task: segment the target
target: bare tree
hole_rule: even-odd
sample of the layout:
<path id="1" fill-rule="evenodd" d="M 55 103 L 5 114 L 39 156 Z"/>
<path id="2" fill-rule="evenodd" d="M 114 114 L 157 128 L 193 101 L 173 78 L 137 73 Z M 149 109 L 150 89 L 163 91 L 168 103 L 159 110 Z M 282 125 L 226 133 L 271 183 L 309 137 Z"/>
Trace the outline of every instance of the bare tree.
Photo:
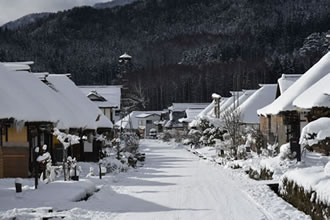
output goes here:
<path id="1" fill-rule="evenodd" d="M 240 144 L 242 140 L 242 133 L 240 123 L 241 114 L 240 111 L 232 109 L 230 109 L 226 111 L 221 115 L 222 122 L 223 120 L 223 125 L 224 129 L 228 132 L 229 135 L 231 140 L 232 146 L 228 146 L 232 152 L 233 156 L 235 156 L 236 158 L 237 153 L 237 149 Z"/>

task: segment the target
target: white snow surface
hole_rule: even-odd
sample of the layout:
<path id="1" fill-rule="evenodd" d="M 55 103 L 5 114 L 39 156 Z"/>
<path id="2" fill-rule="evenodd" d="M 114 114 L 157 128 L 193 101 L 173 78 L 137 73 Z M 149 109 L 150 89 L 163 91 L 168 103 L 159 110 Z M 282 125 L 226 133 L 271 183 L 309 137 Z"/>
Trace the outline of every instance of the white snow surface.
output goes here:
<path id="1" fill-rule="evenodd" d="M 49 81 L 61 95 L 67 99 L 75 108 L 75 113 L 77 114 L 81 124 L 85 126 L 80 127 L 83 127 L 88 129 L 107 128 L 112 128 L 113 126 L 112 122 L 108 119 L 94 103 L 86 97 L 76 85 L 66 75 L 56 74 L 51 74 L 47 76 L 47 81 Z"/>
<path id="2" fill-rule="evenodd" d="M 179 145 L 163 143 L 155 140 L 146 140 L 141 143 L 142 150 L 146 153 L 146 160 L 144 166 L 116 176 L 105 176 L 101 181 L 96 176 L 78 182 L 57 182 L 41 186 L 39 190 L 33 190 L 24 183 L 24 190 L 21 196 L 14 195 L 14 179 L 0 179 L 0 218 L 15 218 L 24 219 L 36 217 L 40 218 L 46 216 L 63 216 L 67 219 L 147 219 L 167 220 L 172 219 L 211 219 L 224 220 L 231 219 L 236 220 L 251 219 L 255 220 L 278 219 L 311 219 L 281 199 L 264 184 L 250 179 L 242 172 L 224 168 L 213 162 L 197 157 L 184 149 Z M 74 202 L 74 198 L 88 191 L 92 192 L 96 184 L 99 190 L 86 201 Z M 54 211 L 51 215 L 45 211 L 50 205 Z M 29 185 L 34 182 L 29 179 Z"/>
<path id="3" fill-rule="evenodd" d="M 51 89 L 45 84 L 41 82 L 38 78 L 29 72 L 21 71 L 18 72 L 9 70 L 0 63 L 0 98 L 2 105 L 0 109 L 0 118 L 4 119 L 9 118 L 13 118 L 18 121 L 37 122 L 53 122 L 55 123 L 60 122 L 60 127 L 65 127 L 67 123 L 72 124 L 74 117 L 73 113 L 69 107 L 67 108 L 63 108 L 63 105 L 67 104 L 57 92 Z"/>
<path id="4" fill-rule="evenodd" d="M 327 87 L 329 86 L 330 82 L 330 73 L 329 73 L 314 84 L 301 94 L 293 101 L 293 105 L 303 109 L 310 109 L 314 107 L 330 107 L 330 96 L 326 94 Z"/>
<path id="5" fill-rule="evenodd" d="M 330 52 L 329 52 L 320 59 L 320 60 L 305 73 L 291 86 L 273 102 L 269 105 L 263 108 L 258 110 L 258 115 L 274 115 L 279 113 L 283 111 L 288 111 L 297 109 L 293 106 L 293 102 L 297 97 L 314 84 L 330 72 Z"/>
<path id="6" fill-rule="evenodd" d="M 317 143 L 322 140 L 327 139 L 325 138 L 330 137 L 330 118 L 324 117 L 311 122 L 305 126 L 302 130 L 300 140 L 300 144 L 304 145 L 308 145 L 310 146 Z M 310 134 L 311 135 L 316 135 L 315 137 L 311 138 Z"/>
<path id="7" fill-rule="evenodd" d="M 115 124 L 117 127 L 121 127 L 125 129 L 138 129 L 139 125 L 138 124 L 138 120 L 137 116 L 144 114 L 146 114 L 150 115 L 155 114 L 160 115 L 162 111 L 133 111 L 120 120 L 115 123 Z"/>
<path id="8" fill-rule="evenodd" d="M 240 112 L 241 120 L 241 122 L 245 123 L 254 124 L 258 124 L 259 122 L 259 117 L 257 114 L 257 110 L 269 104 L 275 100 L 276 94 L 277 85 L 275 84 L 270 84 L 268 85 L 264 85 L 254 93 L 244 102 L 236 109 Z"/>
<path id="9" fill-rule="evenodd" d="M 95 91 L 100 95 L 106 99 L 106 101 L 104 102 L 96 102 L 99 107 L 115 107 L 119 109 L 120 108 L 121 100 L 121 86 L 115 86 L 102 85 L 98 86 L 78 86 L 81 90 L 86 96 L 92 91 Z"/>
<path id="10" fill-rule="evenodd" d="M 303 75 L 301 74 L 282 74 L 281 78 L 278 79 L 278 84 L 280 92 L 280 94 L 282 94 L 298 79 Z"/>
<path id="11" fill-rule="evenodd" d="M 330 205 L 330 177 L 328 173 L 324 172 L 326 167 L 322 166 L 312 166 L 314 167 L 309 167 L 301 169 L 297 169 L 289 171 L 284 174 L 282 178 L 287 178 L 287 179 L 292 181 L 299 186 L 302 186 L 305 190 L 307 192 L 315 191 L 316 193 L 316 201 L 322 202 L 328 205 Z M 283 188 L 283 186 L 280 187 Z"/>
<path id="12" fill-rule="evenodd" d="M 238 99 L 236 95 L 237 94 L 233 94 L 233 100 L 231 104 L 229 106 L 225 107 L 224 108 L 225 103 L 223 106 L 221 112 L 220 117 L 224 117 L 223 116 L 228 113 L 226 112 L 231 112 L 235 110 L 241 105 L 253 94 L 258 90 L 243 90 L 242 94 L 238 96 L 240 97 Z M 234 99 L 234 96 L 236 96 L 236 99 Z M 221 105 L 220 108 L 221 110 Z"/>
<path id="13" fill-rule="evenodd" d="M 173 103 L 168 109 L 172 111 L 172 112 L 177 111 L 184 111 L 189 108 L 202 109 L 203 109 L 209 105 L 209 103 Z"/>

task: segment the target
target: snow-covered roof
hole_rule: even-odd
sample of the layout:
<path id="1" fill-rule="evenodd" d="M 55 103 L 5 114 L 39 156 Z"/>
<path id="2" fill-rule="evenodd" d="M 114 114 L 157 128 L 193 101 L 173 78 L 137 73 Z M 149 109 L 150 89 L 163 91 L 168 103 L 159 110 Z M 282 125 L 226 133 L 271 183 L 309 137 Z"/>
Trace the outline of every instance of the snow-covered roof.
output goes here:
<path id="1" fill-rule="evenodd" d="M 18 71 L 30 71 L 31 67 L 29 66 L 35 63 L 32 61 L 25 61 L 23 62 L 2 62 L 2 64 L 6 67 L 11 70 Z"/>
<path id="2" fill-rule="evenodd" d="M 155 115 L 160 116 L 161 113 L 160 112 L 158 113 L 159 112 L 155 113 L 156 112 L 151 113 L 147 112 L 149 113 L 143 113 L 136 116 L 136 118 L 145 118 Z"/>
<path id="3" fill-rule="evenodd" d="M 52 85 L 57 91 L 63 97 L 69 101 L 75 109 L 75 113 L 78 117 L 80 126 L 87 129 L 106 128 L 110 128 L 113 126 L 112 123 L 101 111 L 93 102 L 88 99 L 74 83 L 74 82 L 67 77 L 67 75 L 51 74 L 47 76 L 47 81 L 52 84 Z"/>
<path id="4" fill-rule="evenodd" d="M 60 113 L 55 109 L 54 113 L 48 104 L 51 105 L 48 94 L 52 94 L 49 88 L 44 84 L 36 77 L 34 75 L 24 71 L 17 72 L 9 69 L 2 64 L 0 64 L 0 101 L 1 105 L 0 112 L 0 119 L 6 119 L 13 118 L 18 121 L 35 122 L 55 122 L 59 119 L 55 117 Z M 43 100 L 46 95 L 47 99 Z"/>
<path id="5" fill-rule="evenodd" d="M 205 108 L 196 116 L 194 120 L 193 120 L 189 123 L 189 127 L 195 127 L 199 125 L 201 119 L 207 119 L 211 117 L 215 117 L 214 114 L 214 106 L 215 102 L 214 100 Z M 220 109 L 222 109 L 222 107 L 226 101 L 232 97 L 221 97 L 220 105 Z"/>
<path id="6" fill-rule="evenodd" d="M 53 122 L 57 127 L 62 129 L 92 127 L 85 122 L 87 115 L 82 115 L 80 109 L 77 110 L 76 106 L 70 101 L 63 97 L 55 87 L 43 83 L 38 77 L 31 73 L 24 71 L 13 71 L 0 64 L 0 101 L 1 105 L 0 112 L 0 119 L 6 119 L 13 118 L 18 121 L 33 122 Z"/>
<path id="7" fill-rule="evenodd" d="M 125 129 L 138 129 L 138 120 L 137 116 L 143 114 L 155 114 L 160 115 L 162 111 L 134 111 L 132 112 L 120 120 L 115 123 L 115 124 L 117 127 L 121 127 Z"/>
<path id="8" fill-rule="evenodd" d="M 222 112 L 224 111 L 235 102 L 233 101 L 239 99 L 240 96 L 243 95 L 243 91 L 231 91 L 230 93 L 233 95 L 227 99 L 225 99 L 227 100 L 219 105 L 221 105 L 220 107 L 220 111 Z"/>
<path id="9" fill-rule="evenodd" d="M 33 72 L 33 74 L 41 80 L 45 80 L 46 78 L 49 74 L 48 72 Z"/>
<path id="10" fill-rule="evenodd" d="M 284 111 L 288 111 L 297 109 L 293 106 L 293 102 L 297 96 L 298 96 L 330 72 L 330 51 L 326 54 L 319 61 L 304 74 L 290 87 L 280 96 L 273 102 L 269 105 L 263 108 L 258 110 L 258 114 L 261 115 L 277 114 Z"/>
<path id="11" fill-rule="evenodd" d="M 101 85 L 99 86 L 79 86 L 79 87 L 83 93 L 87 96 L 92 92 L 94 91 L 106 99 L 106 101 L 94 101 L 98 106 L 99 107 L 105 107 L 103 108 L 110 107 L 114 107 L 119 109 L 120 108 L 121 94 L 121 86 L 117 86 Z"/>
<path id="12" fill-rule="evenodd" d="M 133 57 L 129 55 L 125 52 L 126 53 L 122 54 L 119 58 L 126 59 L 130 59 Z"/>
<path id="13" fill-rule="evenodd" d="M 275 100 L 276 94 L 277 84 L 264 84 L 263 86 L 254 93 L 244 102 L 236 109 L 240 111 L 241 121 L 242 122 L 244 123 L 255 124 L 259 123 L 259 117 L 257 114 L 257 110 L 269 104 Z"/>
<path id="14" fill-rule="evenodd" d="M 330 73 L 329 73 L 301 94 L 293 101 L 293 105 L 304 109 L 310 109 L 314 107 L 330 107 L 330 96 L 326 94 L 326 90 L 327 88 L 330 84 Z"/>
<path id="15" fill-rule="evenodd" d="M 231 94 L 233 94 L 231 101 L 231 104 L 228 106 L 224 106 L 227 102 L 222 106 L 220 104 L 220 117 L 222 117 L 228 112 L 234 111 L 234 110 L 245 102 L 251 95 L 257 91 L 258 90 L 243 90 L 242 92 L 238 92 L 236 95 L 236 92 Z"/>
<path id="16" fill-rule="evenodd" d="M 278 83 L 280 91 L 280 94 L 282 94 L 296 81 L 303 75 L 301 74 L 282 74 L 281 78 L 278 79 Z"/>
<path id="17" fill-rule="evenodd" d="M 184 111 L 189 108 L 191 109 L 195 108 L 196 109 L 203 109 L 209 105 L 209 103 L 173 103 L 168 109 L 174 112 L 175 111 Z"/>
<path id="18" fill-rule="evenodd" d="M 184 122 L 189 123 L 193 121 L 195 118 L 196 120 L 197 115 L 202 111 L 205 109 L 192 109 L 188 108 L 190 109 L 186 109 L 186 117 L 184 118 L 179 119 L 179 122 Z"/>

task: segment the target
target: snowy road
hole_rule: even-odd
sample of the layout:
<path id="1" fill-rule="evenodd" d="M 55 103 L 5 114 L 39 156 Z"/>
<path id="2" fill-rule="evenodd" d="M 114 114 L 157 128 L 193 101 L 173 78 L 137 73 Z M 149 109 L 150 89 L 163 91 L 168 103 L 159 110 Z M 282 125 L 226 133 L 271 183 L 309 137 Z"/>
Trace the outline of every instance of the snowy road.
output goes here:
<path id="1" fill-rule="evenodd" d="M 112 212 L 111 219 L 185 219 L 221 219 L 228 220 L 251 219 L 255 220 L 262 219 L 268 219 L 246 195 L 240 191 L 240 185 L 224 175 L 221 168 L 209 162 L 202 160 L 181 148 L 176 149 L 169 145 L 155 141 L 150 141 L 146 142 L 142 142 L 142 147 L 148 156 L 144 167 L 140 168 L 135 172 L 120 176 L 118 180 L 110 186 L 104 187 L 101 192 L 90 198 L 86 203 L 86 207 L 99 207 L 102 211 Z"/>
<path id="2" fill-rule="evenodd" d="M 21 198 L 16 198 L 12 189 L 8 190 L 7 186 L 11 186 L 13 179 L 3 180 L 0 190 L 0 219 L 14 219 L 30 219 L 37 216 L 43 217 L 48 215 L 62 217 L 66 219 L 93 219 L 136 220 L 186 220 L 241 220 L 295 220 L 310 219 L 310 217 L 299 211 L 278 197 L 264 183 L 255 181 L 248 178 L 240 171 L 224 168 L 212 162 L 201 159 L 181 147 L 175 147 L 175 144 L 169 144 L 154 140 L 143 140 L 140 149 L 146 153 L 146 160 L 144 166 L 137 169 L 132 169 L 128 172 L 115 175 L 107 175 L 100 180 L 96 177 L 82 180 L 73 184 L 60 182 L 44 185 L 39 190 L 27 190 Z M 98 185 L 100 189 L 86 201 L 73 201 L 69 199 L 87 183 Z M 51 207 L 55 212 L 50 213 L 44 208 L 36 211 L 36 207 Z"/>

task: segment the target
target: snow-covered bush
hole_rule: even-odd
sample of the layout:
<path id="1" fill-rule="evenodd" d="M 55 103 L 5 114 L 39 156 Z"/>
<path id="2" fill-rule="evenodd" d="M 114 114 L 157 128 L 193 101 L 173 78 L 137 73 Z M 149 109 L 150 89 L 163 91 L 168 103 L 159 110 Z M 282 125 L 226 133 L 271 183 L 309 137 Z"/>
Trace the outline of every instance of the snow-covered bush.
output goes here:
<path id="1" fill-rule="evenodd" d="M 172 129 L 170 130 L 166 130 L 161 134 L 159 138 L 165 142 L 174 141 L 178 143 L 182 142 L 183 140 L 187 138 L 187 134 L 186 131 L 181 131 L 176 129 Z"/>
<path id="2" fill-rule="evenodd" d="M 330 155 L 330 118 L 323 117 L 311 122 L 305 126 L 302 130 L 301 136 L 300 139 L 300 143 L 302 147 L 312 151 L 316 151 L 322 153 L 326 155 Z"/>
<path id="3" fill-rule="evenodd" d="M 102 165 L 107 168 L 107 172 L 111 173 L 124 172 L 128 170 L 128 164 L 121 161 L 113 157 L 106 157 L 102 159 Z"/>

